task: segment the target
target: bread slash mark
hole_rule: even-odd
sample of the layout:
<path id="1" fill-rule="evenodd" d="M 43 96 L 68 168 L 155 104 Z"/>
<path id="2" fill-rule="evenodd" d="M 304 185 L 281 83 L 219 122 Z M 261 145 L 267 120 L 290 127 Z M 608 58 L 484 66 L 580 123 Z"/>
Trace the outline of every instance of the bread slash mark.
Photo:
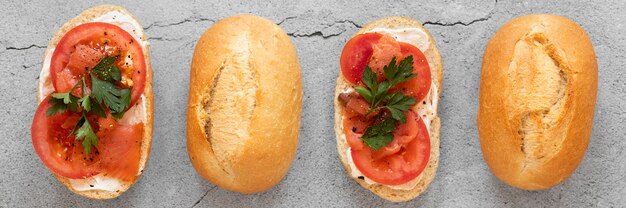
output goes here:
<path id="1" fill-rule="evenodd" d="M 249 34 L 241 33 L 231 46 L 232 55 L 227 57 L 216 76 L 209 91 L 210 96 L 203 109 L 206 114 L 204 127 L 208 142 L 210 143 L 215 157 L 222 170 L 229 175 L 234 175 L 233 167 L 242 151 L 247 140 L 251 138 L 250 133 L 251 118 L 256 104 L 256 96 L 257 88 L 255 76 L 256 76 L 250 63 L 251 57 L 249 43 Z"/>
<path id="2" fill-rule="evenodd" d="M 571 116 L 567 116 L 568 101 L 569 77 L 570 68 L 563 52 L 556 43 L 551 42 L 543 33 L 545 27 L 541 25 L 534 28 L 516 43 L 512 60 L 509 66 L 507 89 L 510 92 L 504 93 L 509 95 L 506 101 L 506 107 L 509 113 L 508 118 L 513 127 L 517 129 L 520 140 L 520 149 L 525 155 L 525 160 L 522 171 L 529 165 L 547 160 L 560 151 L 561 145 L 565 138 L 569 121 L 571 121 Z"/>

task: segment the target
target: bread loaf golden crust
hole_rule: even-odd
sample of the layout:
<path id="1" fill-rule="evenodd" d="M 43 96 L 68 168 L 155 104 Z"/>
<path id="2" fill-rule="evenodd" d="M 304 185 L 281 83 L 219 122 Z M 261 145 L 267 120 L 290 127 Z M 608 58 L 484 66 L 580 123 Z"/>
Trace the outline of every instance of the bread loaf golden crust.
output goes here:
<path id="1" fill-rule="evenodd" d="M 494 175 L 511 186 L 529 190 L 538 190 L 550 188 L 568 178 L 582 160 L 590 137 L 597 90 L 597 64 L 592 44 L 584 30 L 574 22 L 564 17 L 553 15 L 529 15 L 513 19 L 504 25 L 492 38 L 486 47 L 483 62 L 480 90 L 480 102 L 477 121 L 483 155 Z"/>
<path id="2" fill-rule="evenodd" d="M 198 173 L 207 180 L 225 189 L 242 193 L 253 193 L 268 190 L 279 182 L 286 174 L 294 157 L 297 148 L 302 100 L 302 84 L 300 67 L 295 48 L 287 35 L 280 27 L 268 20 L 252 15 L 241 15 L 224 19 L 216 23 L 204 33 L 198 42 L 192 59 L 187 119 L 187 146 L 191 162 Z"/>
<path id="3" fill-rule="evenodd" d="M 439 143 L 440 121 L 438 115 L 432 122 L 429 131 L 431 147 L 430 159 L 428 164 L 421 174 L 418 184 L 412 190 L 403 190 L 393 189 L 387 186 L 378 184 L 371 185 L 359 178 L 352 178 L 361 186 L 384 199 L 396 202 L 400 202 L 412 200 L 424 192 L 435 176 L 439 160 Z M 441 89 L 443 70 L 441 58 L 434 39 L 430 33 L 425 29 L 421 23 L 408 17 L 393 16 L 367 23 L 356 35 L 366 33 L 377 28 L 386 28 L 390 29 L 403 28 L 418 28 L 424 30 L 428 35 L 430 43 L 428 49 L 423 52 L 431 66 L 431 71 L 432 81 L 438 86 L 433 86 L 433 90 L 438 91 L 437 95 L 441 95 Z M 339 100 L 339 94 L 351 85 L 346 82 L 341 72 L 339 72 L 334 98 L 335 112 L 334 116 L 337 147 L 338 153 L 344 167 L 350 176 L 352 177 L 352 170 L 349 164 L 347 153 L 348 145 L 343 135 L 343 108 Z"/>
<path id="4" fill-rule="evenodd" d="M 143 48 L 144 58 L 146 62 L 146 76 L 143 94 L 145 96 L 146 118 L 143 129 L 141 149 L 140 166 L 145 170 L 149 156 L 151 147 L 152 132 L 153 126 L 153 103 L 152 80 L 152 69 L 151 69 L 148 45 Z M 50 50 L 54 49 L 65 34 L 75 27 L 82 24 L 90 22 L 99 17 L 110 12 L 115 11 L 128 16 L 132 17 L 135 21 L 139 22 L 134 15 L 122 7 L 111 5 L 101 5 L 86 10 L 74 18 L 70 20 L 62 26 L 51 40 L 44 54 L 48 54 Z M 141 173 L 132 181 L 121 181 L 121 189 L 114 191 L 98 190 L 80 191 L 75 189 L 70 183 L 69 179 L 53 173 L 58 180 L 70 190 L 75 193 L 82 196 L 95 199 L 107 199 L 116 198 L 127 190 L 138 180 Z M 146 36 L 142 28 L 138 33 L 142 35 L 142 40 L 146 40 Z M 39 97 L 39 93 L 37 93 L 39 102 L 46 97 Z M 38 87 L 38 92 L 42 90 Z"/>

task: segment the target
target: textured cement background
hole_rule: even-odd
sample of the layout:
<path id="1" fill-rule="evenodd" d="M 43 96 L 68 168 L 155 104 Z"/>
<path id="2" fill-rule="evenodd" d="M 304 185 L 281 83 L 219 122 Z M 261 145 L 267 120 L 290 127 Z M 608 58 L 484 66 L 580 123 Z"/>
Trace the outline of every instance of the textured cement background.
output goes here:
<path id="1" fill-rule="evenodd" d="M 626 207 L 626 139 L 625 74 L 626 1 L 469 1 L 396 1 L 390 2 L 356 1 L 197 1 L 182 3 L 177 1 L 123 2 L 9 1 L 2 0 L 0 8 L 0 122 L 0 207 L 73 207 L 96 206 L 125 207 L 340 207 L 566 207 Z M 73 194 L 60 184 L 42 164 L 32 148 L 29 129 L 36 106 L 36 84 L 45 47 L 52 36 L 62 24 L 89 7 L 105 3 L 122 5 L 138 17 L 150 39 L 152 64 L 154 72 L 155 116 L 152 152 L 147 169 L 138 182 L 127 192 L 117 199 L 106 201 L 89 200 Z M 596 51 L 599 67 L 599 89 L 592 137 L 584 161 L 569 179 L 550 190 L 533 192 L 515 189 L 501 182 L 492 175 L 482 157 L 475 121 L 481 65 L 483 50 L 491 35 L 510 18 L 531 13 L 549 13 L 563 15 L 575 20 L 589 33 Z M 217 20 L 241 13 L 251 13 L 265 17 L 281 25 L 295 44 L 301 61 L 304 84 L 304 99 L 299 147 L 296 158 L 288 174 L 280 184 L 266 193 L 243 195 L 226 191 L 206 182 L 197 175 L 191 165 L 186 152 L 185 119 L 190 63 L 195 44 L 200 35 Z M 349 178 L 340 164 L 335 147 L 332 100 L 340 53 L 343 45 L 360 27 L 370 21 L 392 15 L 406 15 L 424 22 L 436 39 L 443 59 L 444 71 L 443 93 L 440 105 L 442 122 L 441 141 L 441 161 L 436 179 L 422 196 L 407 203 L 396 204 L 384 201 L 362 188 Z"/>

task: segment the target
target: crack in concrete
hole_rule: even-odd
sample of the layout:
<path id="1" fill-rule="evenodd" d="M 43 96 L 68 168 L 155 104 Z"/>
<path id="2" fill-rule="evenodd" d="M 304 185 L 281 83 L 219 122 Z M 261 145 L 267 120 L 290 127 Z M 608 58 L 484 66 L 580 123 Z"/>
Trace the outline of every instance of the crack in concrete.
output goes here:
<path id="1" fill-rule="evenodd" d="M 199 204 L 208 194 L 210 192 L 216 188 L 218 187 L 216 186 L 215 186 L 211 188 L 205 192 L 203 196 L 194 203 L 191 208 L 193 208 Z"/>
<path id="2" fill-rule="evenodd" d="M 444 26 L 444 27 L 460 25 L 465 26 L 469 26 L 475 23 L 480 22 L 487 21 L 491 18 L 497 7 L 498 0 L 495 0 L 494 6 L 492 10 L 487 14 L 487 16 L 477 19 L 471 20 L 473 21 L 468 22 L 456 21 L 458 22 L 449 23 L 438 21 L 433 22 L 431 21 L 427 21 L 422 24 L 425 25 L 429 25 Z"/>
<path id="3" fill-rule="evenodd" d="M 212 19 L 200 17 L 196 17 L 192 16 L 192 17 L 185 18 L 184 20 L 178 22 L 168 23 L 155 22 L 143 28 L 145 32 L 146 31 L 150 30 L 151 28 L 156 27 L 162 28 L 185 24 L 186 23 L 208 22 L 210 22 L 215 23 L 216 21 Z M 161 41 L 169 42 L 172 41 L 179 41 L 183 39 L 184 38 L 178 38 L 158 37 L 148 37 L 148 40 Z"/>
<path id="4" fill-rule="evenodd" d="M 34 64 L 33 64 L 26 66 L 28 65 L 22 64 L 22 67 L 24 70 L 38 65 L 40 64 L 38 63 Z"/>
<path id="5" fill-rule="evenodd" d="M 315 32 L 307 34 L 295 34 L 295 32 L 291 33 L 287 33 L 287 35 L 295 38 L 306 37 L 311 37 L 320 36 L 325 39 L 332 37 L 337 36 L 343 33 L 343 32 L 331 34 L 325 35 L 320 31 L 315 31 Z"/>
<path id="6" fill-rule="evenodd" d="M 153 27 L 162 27 L 160 28 L 173 26 L 180 25 L 185 23 L 194 22 L 204 22 L 206 21 L 215 23 L 216 21 L 212 19 L 200 17 L 188 17 L 190 18 L 186 18 L 183 20 L 178 22 L 170 23 L 165 23 L 155 22 L 143 28 L 146 31 L 152 28 Z"/>
<path id="7" fill-rule="evenodd" d="M 175 38 L 159 37 L 149 37 L 148 40 L 163 41 L 167 42 L 172 41 L 179 41 L 184 39 L 182 38 Z"/>
<path id="8" fill-rule="evenodd" d="M 38 48 L 43 49 L 41 48 L 46 48 L 46 46 L 41 46 L 33 44 L 32 45 L 25 47 L 6 47 L 5 50 L 27 50 L 33 48 Z"/>
<path id="9" fill-rule="evenodd" d="M 336 21 L 332 24 L 327 24 L 327 26 L 332 26 L 338 23 L 350 23 L 357 28 L 362 28 L 362 26 L 351 20 L 338 20 L 340 21 Z M 287 20 L 296 19 L 299 17 L 297 16 L 289 16 L 275 24 L 280 25 L 286 22 Z"/>
<path id="10" fill-rule="evenodd" d="M 295 19 L 298 17 L 296 16 L 291 16 L 287 17 L 279 22 L 275 24 L 280 25 L 286 21 L 291 19 Z"/>
<path id="11" fill-rule="evenodd" d="M 433 22 L 427 21 L 423 23 L 423 25 L 427 25 L 446 26 L 452 26 L 459 25 L 468 26 L 477 22 L 480 22 L 489 20 L 491 17 L 491 15 L 489 15 L 489 16 L 477 19 L 466 23 L 459 21 L 452 23 L 445 23 L 437 21 L 438 22 Z"/>
<path id="12" fill-rule="evenodd" d="M 334 21 L 336 22 L 327 26 L 331 27 L 335 25 L 335 24 L 342 23 L 348 23 L 352 24 L 355 28 L 360 28 L 358 29 L 362 28 L 362 26 L 351 20 L 342 20 L 338 21 Z"/>
<path id="13" fill-rule="evenodd" d="M 296 34 L 297 32 L 298 31 L 294 32 L 287 33 L 287 35 L 295 38 L 304 37 L 311 37 L 320 36 L 325 39 L 332 37 L 338 36 L 345 32 L 345 30 L 337 33 L 324 34 L 323 31 L 327 29 L 331 28 L 338 24 L 342 24 L 349 23 L 356 28 L 362 28 L 362 26 L 351 20 L 338 20 L 333 23 L 329 24 L 322 24 L 328 26 L 326 27 L 315 31 L 311 33 L 305 34 Z M 291 19 L 295 19 L 298 17 L 288 17 L 278 23 L 283 24 L 286 20 Z"/>
<path id="14" fill-rule="evenodd" d="M 180 49 L 187 47 L 192 46 L 196 43 L 197 40 L 191 40 L 193 41 L 189 41 L 182 45 L 181 47 L 177 48 L 177 50 Z"/>

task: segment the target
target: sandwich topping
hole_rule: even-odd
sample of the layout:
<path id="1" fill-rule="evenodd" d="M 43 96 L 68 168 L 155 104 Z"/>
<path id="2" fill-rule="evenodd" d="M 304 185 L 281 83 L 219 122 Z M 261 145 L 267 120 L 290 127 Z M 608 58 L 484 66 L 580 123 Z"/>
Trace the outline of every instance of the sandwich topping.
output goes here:
<path id="1" fill-rule="evenodd" d="M 339 95 L 338 99 L 343 108 L 343 129 L 345 138 L 348 145 L 348 159 L 354 176 L 362 179 L 371 184 L 380 184 L 399 189 L 412 189 L 430 160 L 430 138 L 428 128 L 430 121 L 426 124 L 423 119 L 427 118 L 425 114 L 427 103 L 433 105 L 432 81 L 429 64 L 422 51 L 413 44 L 400 41 L 388 33 L 382 32 L 370 32 L 355 36 L 344 47 L 341 58 L 341 72 L 346 81 L 352 86 Z M 412 187 L 403 187 L 410 183 Z"/>
<path id="2" fill-rule="evenodd" d="M 143 94 L 146 77 L 146 65 L 143 52 L 143 45 L 125 30 L 113 24 L 101 22 L 91 22 L 76 26 L 61 38 L 51 55 L 47 53 L 40 79 L 40 96 L 42 100 L 35 114 L 31 130 L 33 146 L 43 163 L 55 174 L 70 179 L 83 179 L 98 175 L 103 175 L 125 181 L 131 181 L 135 179 L 140 168 L 141 149 L 145 116 L 145 98 Z"/>

